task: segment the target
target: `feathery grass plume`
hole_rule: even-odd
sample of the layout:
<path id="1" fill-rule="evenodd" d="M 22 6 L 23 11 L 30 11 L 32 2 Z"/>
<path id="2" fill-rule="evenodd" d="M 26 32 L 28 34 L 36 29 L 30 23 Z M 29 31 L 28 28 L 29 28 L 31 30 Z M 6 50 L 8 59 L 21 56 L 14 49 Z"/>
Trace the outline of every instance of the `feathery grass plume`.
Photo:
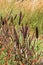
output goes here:
<path id="1" fill-rule="evenodd" d="M 17 34 L 15 27 L 14 29 L 15 39 L 17 47 L 19 48 L 19 38 Z"/>
<path id="2" fill-rule="evenodd" d="M 14 18 L 14 21 L 16 19 L 17 15 L 17 13 Z"/>
<path id="3" fill-rule="evenodd" d="M 36 27 L 36 37 L 38 40 L 38 27 Z"/>

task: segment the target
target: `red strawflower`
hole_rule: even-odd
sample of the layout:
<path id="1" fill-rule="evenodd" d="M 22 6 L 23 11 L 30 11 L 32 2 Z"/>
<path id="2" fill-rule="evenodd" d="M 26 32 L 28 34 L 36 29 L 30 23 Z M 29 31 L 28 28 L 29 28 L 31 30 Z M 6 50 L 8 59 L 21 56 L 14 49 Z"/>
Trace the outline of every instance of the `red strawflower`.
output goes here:
<path id="1" fill-rule="evenodd" d="M 24 65 L 23 63 L 22 65 Z"/>
<path id="2" fill-rule="evenodd" d="M 3 51 L 6 49 L 4 47 L 0 49 Z"/>
<path id="3" fill-rule="evenodd" d="M 32 61 L 36 63 L 38 61 L 35 59 Z"/>

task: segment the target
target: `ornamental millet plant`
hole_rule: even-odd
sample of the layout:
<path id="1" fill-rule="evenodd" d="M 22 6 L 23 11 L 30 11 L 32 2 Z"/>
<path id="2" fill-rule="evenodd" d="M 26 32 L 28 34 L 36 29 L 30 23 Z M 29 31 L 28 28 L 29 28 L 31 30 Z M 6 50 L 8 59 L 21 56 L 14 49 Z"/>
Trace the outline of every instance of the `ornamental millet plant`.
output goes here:
<path id="1" fill-rule="evenodd" d="M 5 42 L 6 42 L 6 46 L 7 46 L 7 51 L 6 50 L 7 54 L 9 54 L 9 55 L 7 55 L 7 58 L 10 55 L 9 60 L 7 61 L 12 60 L 9 62 L 14 61 L 14 64 L 15 62 L 17 63 L 18 62 L 20 61 L 20 63 L 18 63 L 23 65 L 32 65 L 34 63 L 34 65 L 36 64 L 39 63 L 39 58 L 40 58 L 41 54 L 40 54 L 42 52 L 38 53 L 38 52 L 40 49 L 38 49 L 39 48 L 39 45 L 38 45 L 39 43 L 38 43 L 39 40 L 38 39 L 39 36 L 38 36 L 38 27 L 36 27 L 35 32 L 37 34 L 35 35 L 36 37 L 34 37 L 34 32 L 33 35 L 30 34 L 30 28 L 29 28 L 28 23 L 25 24 L 25 25 L 22 24 L 21 26 L 21 28 L 20 28 L 20 24 L 21 24 L 23 18 L 22 12 L 20 12 L 19 23 L 18 24 L 19 29 L 17 28 L 17 30 L 16 30 L 16 27 L 17 25 L 13 25 L 13 22 L 16 19 L 17 15 L 15 15 L 15 17 L 13 18 L 13 16 L 10 17 L 11 19 L 10 19 L 10 23 L 11 25 L 7 24 L 7 21 L 6 21 L 6 25 L 8 26 L 8 31 L 5 30 L 6 32 L 4 33 L 4 30 L 2 34 L 3 39 L 2 40 L 4 40 L 5 41 L 4 44 L 5 44 Z M 19 35 L 21 36 L 22 35 L 23 38 L 20 38 L 24 40 L 20 43 L 19 41 L 21 40 L 19 39 Z M 21 32 L 21 35 L 17 32 L 19 30 L 19 32 Z M 7 39 L 8 40 L 9 40 L 8 43 L 5 40 Z M 5 25 L 5 23 L 1 25 Z M 10 31 L 10 34 L 9 34 L 9 31 Z M 6 35 L 6 32 L 7 32 L 7 35 Z M 4 33 L 4 36 L 3 36 L 3 33 Z M 36 39 L 37 39 L 37 42 L 36 42 Z M 16 47 L 15 47 L 15 44 L 16 44 Z M 4 21 L 5 22 L 6 19 Z M 7 46 L 7 44 L 9 45 Z M 12 22 L 12 25 L 11 22 Z M 13 27 L 11 28 L 11 27 Z M 6 26 L 5 26 L 6 27 Z M 3 27 L 2 27 L 3 28 Z M 7 29 L 7 28 L 6 28 Z M 2 29 L 3 30 L 3 29 Z M 20 29 L 20 30 L 19 30 Z M 19 34 L 19 35 L 18 35 Z M 8 35 L 8 36 L 7 35 Z M 31 36 L 30 36 L 31 35 Z M 1 41 L 2 42 L 2 41 Z M 10 42 L 9 42 L 10 41 Z M 21 44 L 22 44 L 22 45 Z M 38 50 L 37 49 L 38 49 Z M 16 65 L 16 64 L 15 65 Z"/>

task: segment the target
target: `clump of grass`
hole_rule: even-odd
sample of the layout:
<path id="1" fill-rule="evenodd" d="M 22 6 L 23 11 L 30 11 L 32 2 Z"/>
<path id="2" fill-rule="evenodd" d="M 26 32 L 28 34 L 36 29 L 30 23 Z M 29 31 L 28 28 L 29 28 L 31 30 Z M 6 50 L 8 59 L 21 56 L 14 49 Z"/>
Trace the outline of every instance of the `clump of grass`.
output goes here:
<path id="1" fill-rule="evenodd" d="M 34 65 L 38 63 L 40 63 L 40 57 L 41 57 L 41 53 L 43 52 L 40 50 L 40 45 L 43 41 L 38 39 L 39 36 L 38 35 L 39 32 L 38 32 L 38 27 L 36 27 L 35 32 L 36 33 L 36 36 L 34 37 L 34 32 L 33 35 L 31 37 L 29 33 L 30 33 L 30 28 L 29 28 L 28 23 L 26 25 L 21 25 L 21 28 L 20 28 L 20 25 L 22 20 L 22 12 L 20 13 L 19 24 L 18 25 L 19 26 L 19 29 L 17 28 L 17 30 L 16 30 L 16 25 L 14 26 L 13 23 L 12 23 L 12 25 L 9 25 L 9 24 L 8 25 L 6 20 L 6 26 L 5 23 L 4 23 L 4 26 L 1 27 L 1 31 L 2 33 L 1 33 L 1 40 L 0 41 L 1 41 L 0 49 L 1 49 L 1 53 L 0 53 L 1 55 L 0 56 L 1 56 L 1 61 L 5 60 L 5 62 L 2 63 L 8 63 L 8 64 L 16 65 L 16 64 L 19 64 L 19 65 L 24 64 L 24 65 L 29 65 L 30 64 L 30 65 L 33 65 L 34 64 Z M 19 36 L 20 34 L 17 32 L 18 29 L 19 31 L 23 37 L 23 38 L 20 38 L 24 40 L 21 43 L 19 42 Z M 15 18 L 13 18 L 13 16 L 11 17 L 10 23 L 14 21 L 14 19 L 16 19 L 17 15 L 15 16 Z M 4 56 L 3 56 L 2 52 L 4 53 Z M 6 19 L 4 19 L 4 22 L 5 22 Z M 2 47 L 6 47 L 4 49 Z M 15 47 L 15 45 L 17 46 Z M 21 45 L 21 44 L 23 44 Z M 2 50 L 4 50 L 2 51 Z M 19 29 L 20 29 L 20 30 Z M 19 35 L 18 35 L 19 34 Z M 37 40 L 36 39 L 37 39 Z M 2 56 L 1 56 L 2 55 Z M 6 56 L 6 57 L 5 56 Z M 16 63 L 15 63 L 16 62 Z M 3 64 L 2 64 L 3 65 Z"/>

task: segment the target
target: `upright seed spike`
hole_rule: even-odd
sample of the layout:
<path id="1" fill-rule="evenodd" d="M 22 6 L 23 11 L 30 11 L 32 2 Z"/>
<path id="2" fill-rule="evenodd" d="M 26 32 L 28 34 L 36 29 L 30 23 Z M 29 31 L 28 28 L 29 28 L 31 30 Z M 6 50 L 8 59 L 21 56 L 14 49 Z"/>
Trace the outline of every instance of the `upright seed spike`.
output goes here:
<path id="1" fill-rule="evenodd" d="M 22 14 L 22 12 L 20 12 L 19 22 L 19 26 L 21 24 Z"/>
<path id="2" fill-rule="evenodd" d="M 22 14 L 21 10 L 20 12 L 19 23 L 20 26 L 22 19 L 23 21 L 24 15 L 25 14 Z"/>
<path id="3" fill-rule="evenodd" d="M 17 13 L 14 18 L 14 21 L 16 19 L 17 15 Z"/>
<path id="4" fill-rule="evenodd" d="M 25 28 L 25 33 L 24 38 L 26 38 L 28 29 L 27 22 Z"/>
<path id="5" fill-rule="evenodd" d="M 38 27 L 36 27 L 36 37 L 38 40 Z"/>

